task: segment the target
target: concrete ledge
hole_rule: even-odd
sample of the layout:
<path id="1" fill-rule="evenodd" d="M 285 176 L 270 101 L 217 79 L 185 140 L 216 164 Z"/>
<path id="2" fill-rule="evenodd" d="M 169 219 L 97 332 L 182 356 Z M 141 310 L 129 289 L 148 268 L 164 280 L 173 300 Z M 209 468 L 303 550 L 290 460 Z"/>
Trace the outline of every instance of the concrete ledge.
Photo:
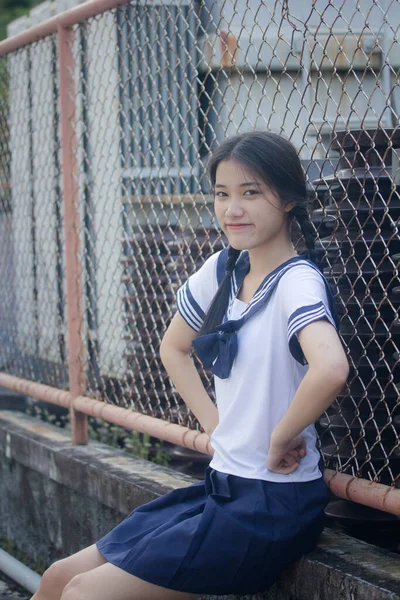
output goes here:
<path id="1" fill-rule="evenodd" d="M 91 544 L 136 507 L 176 488 L 190 485 L 198 480 L 183 474 L 92 441 L 86 446 L 73 446 L 67 432 L 16 411 L 1 410 L 0 418 L 0 535 L 10 539 L 28 555 L 47 564 Z M 256 600 L 400 600 L 400 556 L 325 528 L 317 548 L 288 569 L 267 593 L 241 597 Z M 235 596 L 218 596 L 219 599 L 240 600 Z"/>
<path id="2" fill-rule="evenodd" d="M 0 451 L 4 452 L 6 457 L 40 473 L 50 479 L 99 502 L 126 515 L 136 507 L 178 487 L 188 486 L 197 481 L 189 476 L 115 449 L 109 446 L 92 441 L 86 446 L 72 446 L 69 433 L 18 411 L 0 411 L 0 418 L 3 423 L 7 422 L 7 427 L 0 426 Z"/>

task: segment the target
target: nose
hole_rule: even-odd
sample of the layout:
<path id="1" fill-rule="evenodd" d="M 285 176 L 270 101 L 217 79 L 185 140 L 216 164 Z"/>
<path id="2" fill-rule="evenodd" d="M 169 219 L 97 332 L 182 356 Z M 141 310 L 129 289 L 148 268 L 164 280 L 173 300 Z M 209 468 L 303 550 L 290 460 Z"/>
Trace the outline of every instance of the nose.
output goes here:
<path id="1" fill-rule="evenodd" d="M 240 217 L 244 212 L 243 208 L 241 204 L 240 200 L 234 197 L 231 197 L 231 198 L 226 209 L 226 214 L 225 212 L 226 217 L 230 218 L 231 217 Z"/>

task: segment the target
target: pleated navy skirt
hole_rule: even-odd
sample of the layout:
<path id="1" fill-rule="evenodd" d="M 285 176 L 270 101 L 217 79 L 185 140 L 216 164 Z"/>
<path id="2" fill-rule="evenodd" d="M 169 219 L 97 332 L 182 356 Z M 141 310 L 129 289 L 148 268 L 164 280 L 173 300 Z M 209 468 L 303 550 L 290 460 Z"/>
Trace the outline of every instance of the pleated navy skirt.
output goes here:
<path id="1" fill-rule="evenodd" d="M 206 470 L 205 480 L 172 491 L 135 509 L 117 526 L 97 542 L 97 548 L 108 561 L 127 572 L 154 584 L 179 591 L 201 594 L 251 594 L 266 591 L 287 566 L 314 548 L 323 528 L 324 509 L 329 500 L 328 488 L 322 478 L 308 482 L 292 483 L 279 483 L 241 477 L 216 471 L 209 466 Z"/>

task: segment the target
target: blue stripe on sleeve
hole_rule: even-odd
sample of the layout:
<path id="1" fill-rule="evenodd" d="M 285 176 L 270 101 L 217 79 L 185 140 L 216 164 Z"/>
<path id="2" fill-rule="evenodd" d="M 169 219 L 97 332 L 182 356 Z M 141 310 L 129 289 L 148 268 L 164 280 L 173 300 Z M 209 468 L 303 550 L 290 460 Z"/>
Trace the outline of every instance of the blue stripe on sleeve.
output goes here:
<path id="1" fill-rule="evenodd" d="M 188 280 L 178 291 L 176 299 L 178 311 L 192 329 L 199 331 L 204 320 L 205 314 L 194 298 L 190 290 Z"/>
<path id="2" fill-rule="evenodd" d="M 328 320 L 336 329 L 336 325 L 334 320 L 322 301 L 321 301 L 313 305 L 302 307 L 293 312 L 288 321 L 288 331 L 287 333 L 290 351 L 294 358 L 303 365 L 308 364 L 305 358 L 299 342 L 295 334 L 307 325 L 313 322 L 324 318 Z"/>

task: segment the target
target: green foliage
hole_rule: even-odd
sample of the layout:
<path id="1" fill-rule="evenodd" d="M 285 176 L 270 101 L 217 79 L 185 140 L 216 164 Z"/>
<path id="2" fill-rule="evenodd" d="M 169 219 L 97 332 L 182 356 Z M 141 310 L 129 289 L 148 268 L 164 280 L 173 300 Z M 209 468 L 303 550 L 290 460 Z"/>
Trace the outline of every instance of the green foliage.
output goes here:
<path id="1" fill-rule="evenodd" d="M 0 537 L 0 548 L 9 554 L 29 568 L 40 575 L 43 575 L 44 571 L 46 570 L 47 566 L 42 563 L 39 559 L 32 559 L 26 554 L 16 546 L 12 539 Z"/>
<path id="2" fill-rule="evenodd" d="M 0 40 L 7 38 L 7 24 L 13 20 L 18 18 L 30 12 L 30 9 L 43 1 L 44 0 L 0 0 Z"/>
<path id="3" fill-rule="evenodd" d="M 150 436 L 147 434 L 128 430 L 124 428 L 93 417 L 88 417 L 89 429 L 89 437 L 93 439 L 117 448 L 121 448 L 128 452 L 133 454 L 138 457 L 151 461 L 164 466 L 168 466 L 169 462 L 168 454 L 163 449 L 163 442 L 156 442 L 152 445 Z"/>
<path id="4" fill-rule="evenodd" d="M 159 441 L 152 444 L 151 437 L 147 434 L 129 430 L 100 419 L 93 417 L 88 417 L 88 430 L 89 438 L 109 445 L 116 448 L 121 449 L 138 457 L 154 462 L 163 466 L 168 466 L 169 462 L 169 455 L 164 449 L 164 441 Z M 33 402 L 31 406 L 26 410 L 27 413 L 44 421 L 56 426 L 69 428 L 69 413 L 59 416 L 40 406 Z"/>
<path id="5" fill-rule="evenodd" d="M 65 427 L 69 422 L 69 414 L 62 415 L 58 416 L 52 413 L 46 409 L 38 405 L 32 400 L 32 404 L 27 408 L 25 412 L 30 415 L 40 419 L 43 421 L 59 427 Z"/>

